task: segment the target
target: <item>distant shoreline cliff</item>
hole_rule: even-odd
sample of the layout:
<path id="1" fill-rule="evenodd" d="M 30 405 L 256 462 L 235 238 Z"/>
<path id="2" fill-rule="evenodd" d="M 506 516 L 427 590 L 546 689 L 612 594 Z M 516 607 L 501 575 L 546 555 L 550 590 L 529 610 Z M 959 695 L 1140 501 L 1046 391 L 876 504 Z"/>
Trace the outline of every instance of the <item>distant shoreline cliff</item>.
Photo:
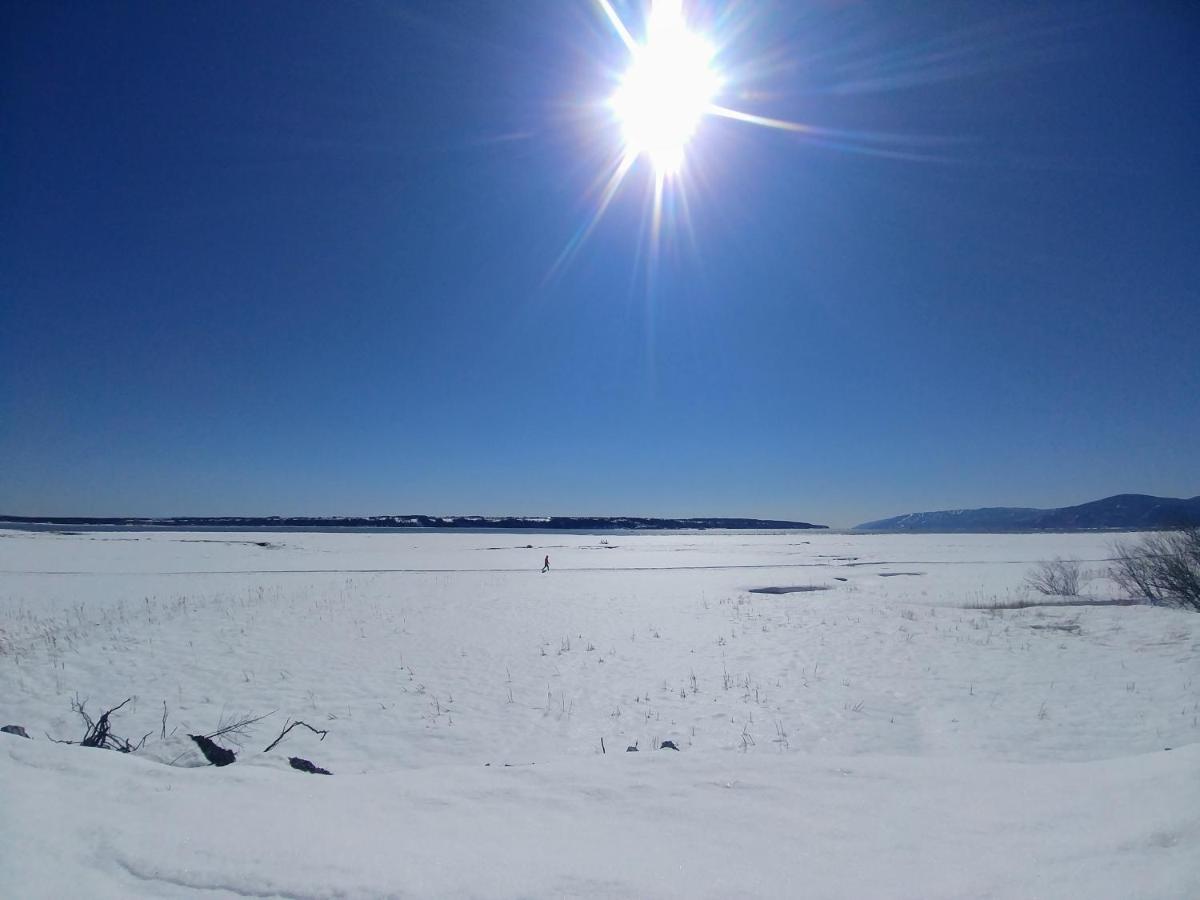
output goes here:
<path id="1" fill-rule="evenodd" d="M 802 522 L 746 518 L 571 517 L 567 516 L 524 517 L 398 515 L 394 516 L 347 517 L 100 517 L 0 516 L 0 524 L 21 525 L 171 528 L 175 529 L 198 528 L 259 529 L 275 527 L 290 528 L 381 528 L 539 530 L 661 530 L 718 529 L 739 530 L 768 529 L 775 530 L 824 529 L 828 526 Z"/>

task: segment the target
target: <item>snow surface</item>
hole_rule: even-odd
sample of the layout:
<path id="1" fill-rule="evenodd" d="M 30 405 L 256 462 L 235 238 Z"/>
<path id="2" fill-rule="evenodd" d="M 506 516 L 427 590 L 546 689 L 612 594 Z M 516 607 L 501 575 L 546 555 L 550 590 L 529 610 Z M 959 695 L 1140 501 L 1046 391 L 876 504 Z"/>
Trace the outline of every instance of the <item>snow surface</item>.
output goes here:
<path id="1" fill-rule="evenodd" d="M 1200 897 L 1200 617 L 1182 611 L 1115 605 L 979 608 L 1042 600 L 1022 586 L 1034 562 L 1060 555 L 1085 560 L 1089 596 L 1111 600 L 1116 588 L 1101 575 L 1111 535 L 860 535 L 806 532 L 598 535 L 503 533 L 0 533 L 0 724 L 23 724 L 35 740 L 0 734 L 0 884 L 10 896 L 513 897 Z M 93 714 L 134 697 L 112 720 L 115 733 L 148 742 L 134 755 L 53 744 L 45 736 L 78 739 L 83 731 L 70 703 L 78 694 Z M 235 766 L 210 768 L 185 734 L 211 732 L 238 714 L 274 712 L 243 740 Z M 325 739 L 297 728 L 271 753 L 262 753 L 290 717 L 330 731 Z M 305 775 L 287 767 L 292 754 L 334 771 L 334 777 Z M 749 593 L 760 587 L 829 588 L 795 593 Z M 680 752 L 652 748 L 671 739 Z"/>

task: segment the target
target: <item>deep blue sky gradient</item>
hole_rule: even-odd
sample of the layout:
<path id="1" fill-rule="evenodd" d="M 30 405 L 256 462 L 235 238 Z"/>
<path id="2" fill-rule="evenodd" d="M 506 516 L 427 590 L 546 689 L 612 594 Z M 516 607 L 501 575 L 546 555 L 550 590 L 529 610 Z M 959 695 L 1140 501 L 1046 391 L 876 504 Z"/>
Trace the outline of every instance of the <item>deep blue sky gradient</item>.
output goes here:
<path id="1" fill-rule="evenodd" d="M 619 134 L 595 112 L 622 60 L 621 46 L 590 2 L 6 3 L 0 35 L 0 513 L 56 515 L 481 513 L 781 516 L 838 525 L 918 509 L 987 505 L 1059 506 L 1124 491 L 1190 496 L 1200 492 L 1200 59 L 1200 11 L 1187 2 L 977 3 L 812 2 L 692 6 L 728 43 L 720 62 L 741 79 L 729 105 L 833 128 L 913 136 L 883 142 L 889 156 L 727 121 L 706 120 L 695 142 L 688 182 L 689 231 L 678 219 L 651 265 L 645 228 L 648 174 L 640 164 L 588 240 L 556 271 L 553 263 L 596 206 L 593 185 Z"/>

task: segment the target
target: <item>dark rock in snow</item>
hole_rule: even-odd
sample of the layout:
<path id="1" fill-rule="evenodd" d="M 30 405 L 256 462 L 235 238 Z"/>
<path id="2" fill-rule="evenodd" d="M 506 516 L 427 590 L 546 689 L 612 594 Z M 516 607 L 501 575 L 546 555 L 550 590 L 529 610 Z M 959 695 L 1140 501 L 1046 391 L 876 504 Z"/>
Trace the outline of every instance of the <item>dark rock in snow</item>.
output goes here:
<path id="1" fill-rule="evenodd" d="M 7 725 L 0 728 L 0 732 L 16 735 L 29 739 L 32 739 L 27 733 L 23 726 L 15 725 Z"/>
<path id="2" fill-rule="evenodd" d="M 315 765 L 311 761 L 297 757 L 289 757 L 289 763 L 292 768 L 305 772 L 314 774 L 331 775 L 331 772 Z"/>
<path id="3" fill-rule="evenodd" d="M 673 741 L 669 740 L 665 740 L 659 745 L 659 750 L 668 749 L 679 751 L 678 747 Z"/>
<path id="4" fill-rule="evenodd" d="M 626 752 L 639 752 L 639 748 L 635 745 L 631 745 L 627 747 Z"/>
<path id="5" fill-rule="evenodd" d="M 225 766 L 233 763 L 237 759 L 234 751 L 221 747 L 205 735 L 187 735 L 196 743 L 207 760 L 214 766 Z"/>

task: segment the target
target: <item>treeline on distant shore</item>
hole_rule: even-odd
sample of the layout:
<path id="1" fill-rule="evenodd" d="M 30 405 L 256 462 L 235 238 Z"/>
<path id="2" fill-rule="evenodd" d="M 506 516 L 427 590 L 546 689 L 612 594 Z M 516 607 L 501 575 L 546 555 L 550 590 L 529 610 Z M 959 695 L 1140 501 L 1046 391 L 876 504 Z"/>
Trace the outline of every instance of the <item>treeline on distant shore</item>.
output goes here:
<path id="1" fill-rule="evenodd" d="M 828 527 L 804 522 L 746 518 L 565 517 L 502 517 L 403 515 L 398 516 L 346 517 L 157 517 L 68 517 L 0 516 L 0 523 L 33 525 L 170 528 L 359 528 L 502 529 L 566 530 L 671 530 L 704 529 L 822 529 Z"/>

